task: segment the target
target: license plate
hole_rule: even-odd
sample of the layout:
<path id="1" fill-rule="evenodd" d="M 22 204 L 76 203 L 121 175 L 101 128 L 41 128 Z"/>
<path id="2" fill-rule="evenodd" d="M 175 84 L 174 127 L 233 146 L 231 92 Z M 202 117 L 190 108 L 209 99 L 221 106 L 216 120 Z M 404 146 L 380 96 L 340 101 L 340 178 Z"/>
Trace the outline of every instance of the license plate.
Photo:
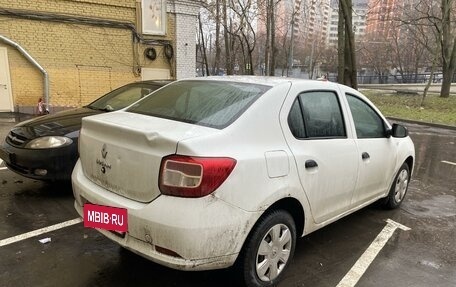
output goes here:
<path id="1" fill-rule="evenodd" d="M 128 232 L 128 216 L 127 209 L 105 206 L 86 203 L 84 205 L 84 227 L 104 229 L 105 230 L 120 232 Z"/>

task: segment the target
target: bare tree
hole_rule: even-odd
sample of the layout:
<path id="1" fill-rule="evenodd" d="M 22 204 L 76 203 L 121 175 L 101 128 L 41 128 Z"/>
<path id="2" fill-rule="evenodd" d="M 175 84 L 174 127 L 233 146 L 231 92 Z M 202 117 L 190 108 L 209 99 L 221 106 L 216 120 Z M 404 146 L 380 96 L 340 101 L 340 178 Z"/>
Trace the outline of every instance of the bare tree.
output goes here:
<path id="1" fill-rule="evenodd" d="M 215 54 L 214 61 L 213 70 L 212 74 L 218 74 L 219 70 L 219 64 L 221 52 L 220 41 L 220 0 L 216 0 L 215 3 L 215 30 L 216 28 L 215 37 Z"/>
<path id="2" fill-rule="evenodd" d="M 359 56 L 360 54 L 360 62 L 363 66 L 368 68 L 373 71 L 378 78 L 380 84 L 386 83 L 386 80 L 389 74 L 389 71 L 392 65 L 391 56 L 390 44 L 386 41 L 382 41 L 376 37 L 375 42 L 372 38 L 368 37 L 366 41 L 359 43 L 360 45 Z"/>
<path id="3" fill-rule="evenodd" d="M 354 34 L 352 22 L 352 0 L 339 0 L 339 19 L 338 32 L 339 40 L 338 51 L 339 67 L 338 82 L 352 87 L 357 89 L 358 85 L 357 80 L 357 75 L 356 56 Z M 343 38 L 343 44 L 341 43 Z"/>
<path id="4" fill-rule="evenodd" d="M 200 33 L 199 34 L 198 40 L 203 60 L 202 64 L 203 68 L 202 70 L 205 70 L 205 75 L 209 75 L 209 69 L 206 51 L 206 48 L 203 30 L 202 27 L 201 17 L 201 13 L 199 13 L 198 16 L 198 21 Z"/>
<path id="5" fill-rule="evenodd" d="M 418 1 L 411 1 L 411 3 L 405 6 L 403 17 L 396 19 L 409 27 L 410 31 L 420 43 L 422 48 L 435 55 L 435 42 L 439 47 L 439 55 L 443 78 L 440 95 L 442 97 L 449 97 L 451 84 L 456 68 L 456 27 L 454 27 L 456 20 L 456 0 L 441 0 L 439 5 L 436 0 L 420 0 Z M 433 55 L 431 62 L 434 63 L 435 58 Z M 429 35 L 431 35 L 431 41 L 429 41 Z"/>
<path id="6" fill-rule="evenodd" d="M 229 23 L 230 21 L 230 26 L 228 26 L 228 22 L 229 18 L 228 13 L 228 5 L 227 0 L 222 0 L 223 14 L 224 38 L 225 44 L 225 54 L 226 64 L 225 62 L 226 71 L 228 75 L 233 75 L 234 73 L 234 64 L 232 50 L 233 41 L 231 38 L 229 31 L 232 27 L 232 23 L 230 19 Z"/>
<path id="7" fill-rule="evenodd" d="M 454 23 L 454 15 L 456 12 L 454 9 L 455 1 L 451 0 L 441 0 L 441 14 L 442 12 L 441 28 L 437 27 L 437 31 L 440 37 L 442 53 L 442 71 L 443 77 L 440 97 L 449 97 L 452 79 L 455 72 L 456 64 L 456 39 L 455 30 L 452 26 Z"/>
<path id="8" fill-rule="evenodd" d="M 221 41 L 221 18 L 220 11 L 221 9 L 220 0 L 213 1 L 211 0 L 195 0 L 201 5 L 202 9 L 199 14 L 199 31 L 200 35 L 198 38 L 198 49 L 202 63 L 201 70 L 204 71 L 204 74 L 209 75 L 206 68 L 210 65 L 210 74 L 217 74 L 220 69 Z M 202 47 L 202 42 L 205 42 L 205 48 Z M 215 54 L 211 51 L 215 49 Z M 211 40 L 214 39 L 214 42 Z"/>
<path id="9" fill-rule="evenodd" d="M 415 37 L 408 27 L 404 27 L 402 24 L 395 21 L 391 23 L 395 26 L 392 30 L 392 37 L 389 41 L 385 41 L 390 45 L 389 50 L 391 51 L 392 67 L 395 71 L 395 79 L 400 83 L 415 83 L 420 80 L 418 76 L 420 68 L 424 66 L 426 62 L 429 62 L 432 57 L 427 49 L 423 49 L 421 42 L 426 42 L 430 39 L 419 38 Z"/>
<path id="10" fill-rule="evenodd" d="M 321 68 L 325 71 L 331 73 L 337 73 L 338 61 L 337 47 L 333 46 L 330 46 L 323 49 L 321 59 L 322 63 Z"/>
<path id="11" fill-rule="evenodd" d="M 274 75 L 275 69 L 275 24 L 275 0 L 267 0 L 266 13 L 266 44 L 265 57 L 266 73 L 269 75 Z"/>
<path id="12" fill-rule="evenodd" d="M 257 13 L 251 12 L 257 10 L 253 0 L 233 0 L 232 2 L 233 12 L 238 16 L 239 20 L 239 27 L 240 35 L 237 35 L 242 49 L 244 58 L 243 61 L 243 68 L 246 74 L 254 75 L 253 66 L 253 53 L 255 49 L 256 45 L 256 33 L 255 29 L 252 24 L 257 17 Z"/>

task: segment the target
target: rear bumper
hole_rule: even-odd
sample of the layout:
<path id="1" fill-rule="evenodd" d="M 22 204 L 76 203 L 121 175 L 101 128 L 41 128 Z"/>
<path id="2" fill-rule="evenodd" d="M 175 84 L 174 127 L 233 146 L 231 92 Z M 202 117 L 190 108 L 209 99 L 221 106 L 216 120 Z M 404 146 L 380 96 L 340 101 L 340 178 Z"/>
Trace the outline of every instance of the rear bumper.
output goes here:
<path id="1" fill-rule="evenodd" d="M 80 163 L 78 162 L 73 172 L 72 178 L 75 201 L 75 207 L 79 214 L 83 217 L 83 203 L 87 201 L 96 204 L 124 208 L 128 209 L 128 231 L 123 238 L 106 230 L 99 230 L 102 234 L 126 248 L 156 263 L 180 270 L 205 270 L 229 267 L 234 263 L 250 230 L 258 217 L 260 213 L 251 213 L 230 205 L 212 196 L 194 199 L 173 197 L 161 195 L 150 203 L 140 203 L 112 193 L 93 183 L 84 176 Z M 156 247 L 164 248 L 178 254 L 180 256 L 173 256 L 158 252 L 162 249 Z"/>
<path id="2" fill-rule="evenodd" d="M 4 141 L 0 147 L 0 157 L 9 169 L 23 176 L 34 179 L 51 181 L 66 180 L 70 180 L 72 171 L 78 157 L 77 148 L 77 144 L 75 143 L 65 147 L 50 149 L 31 149 L 19 148 L 12 146 L 5 142 Z M 34 174 L 37 169 L 45 170 L 48 172 L 44 175 Z"/>

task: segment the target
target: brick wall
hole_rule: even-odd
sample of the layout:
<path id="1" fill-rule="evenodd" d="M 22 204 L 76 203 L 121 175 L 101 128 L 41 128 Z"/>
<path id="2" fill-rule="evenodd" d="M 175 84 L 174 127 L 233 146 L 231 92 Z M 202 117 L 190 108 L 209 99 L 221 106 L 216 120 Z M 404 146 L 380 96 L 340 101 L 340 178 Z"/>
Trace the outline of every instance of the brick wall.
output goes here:
<path id="1" fill-rule="evenodd" d="M 174 13 L 176 18 L 176 43 L 175 47 L 176 61 L 176 78 L 180 79 L 184 78 L 195 77 L 196 73 L 196 44 L 197 16 L 199 11 L 199 7 L 194 1 L 184 0 L 176 1 L 171 5 L 168 5 L 168 12 Z"/>
<path id="2" fill-rule="evenodd" d="M 0 34 L 19 44 L 48 72 L 50 83 L 50 99 L 51 111 L 67 107 L 80 106 L 87 104 L 110 90 L 129 82 L 140 80 L 141 76 L 136 72 L 140 67 L 164 69 L 171 69 L 173 63 L 166 59 L 162 45 L 133 44 L 132 31 L 125 29 L 38 20 L 31 20 L 0 15 Z M 20 1 L 0 0 L 0 9 L 17 9 L 21 11 L 74 15 L 100 19 L 105 19 L 132 23 L 136 25 L 136 19 L 138 3 L 134 0 L 46 0 Z M 40 97 L 43 97 L 43 77 L 39 70 L 31 64 L 14 48 L 7 45 L 0 41 L 0 46 L 7 47 L 10 69 L 13 100 L 16 111 L 32 112 Z M 176 53 L 175 43 L 177 34 L 193 39 L 192 50 L 196 50 L 194 45 L 196 29 L 187 29 L 183 35 L 176 23 L 178 19 L 181 28 L 193 25 L 196 18 L 187 15 L 192 25 L 184 24 L 173 9 L 169 9 L 166 36 L 148 36 L 147 39 L 170 41 Z M 153 61 L 144 57 L 144 50 L 148 47 L 154 47 L 157 52 L 157 59 Z M 168 0 L 168 6 L 173 6 L 176 1 Z M 195 69 L 186 64 L 185 69 Z M 194 62 L 194 51 L 191 56 Z M 176 55 L 174 61 L 179 62 Z"/>

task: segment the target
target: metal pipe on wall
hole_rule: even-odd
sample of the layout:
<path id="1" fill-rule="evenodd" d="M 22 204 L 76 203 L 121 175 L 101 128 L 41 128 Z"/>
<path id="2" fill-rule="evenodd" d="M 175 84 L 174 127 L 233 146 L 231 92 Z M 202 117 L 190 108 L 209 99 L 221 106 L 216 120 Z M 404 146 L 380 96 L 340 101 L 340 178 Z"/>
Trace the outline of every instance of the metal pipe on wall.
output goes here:
<path id="1" fill-rule="evenodd" d="M 48 110 L 49 104 L 49 76 L 46 70 L 21 46 L 17 43 L 6 37 L 2 35 L 0 35 L 0 41 L 1 41 L 15 48 L 28 60 L 36 67 L 39 69 L 44 76 L 44 98 L 46 106 L 46 110 Z"/>

